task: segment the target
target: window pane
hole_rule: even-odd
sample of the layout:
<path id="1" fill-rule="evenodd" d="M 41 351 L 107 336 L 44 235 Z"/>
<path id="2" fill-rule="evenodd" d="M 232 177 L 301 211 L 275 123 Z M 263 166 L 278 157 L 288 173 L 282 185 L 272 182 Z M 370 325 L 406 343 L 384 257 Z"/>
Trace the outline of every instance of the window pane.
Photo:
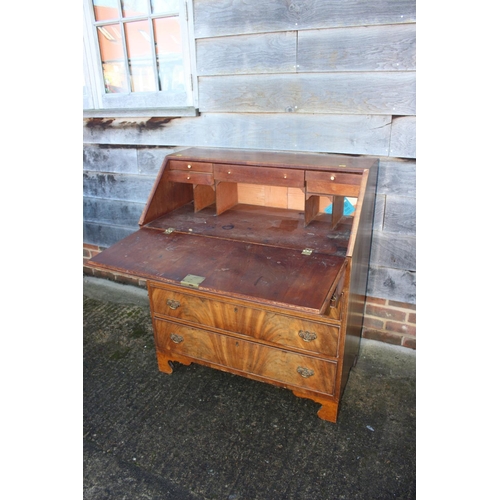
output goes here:
<path id="1" fill-rule="evenodd" d="M 137 92 L 152 91 L 156 91 L 153 62 L 151 40 L 149 25 L 149 21 L 139 21 L 124 24 L 125 30 L 131 78 L 132 91 Z"/>
<path id="2" fill-rule="evenodd" d="M 98 36 L 105 86 L 106 93 L 113 93 L 128 92 L 125 68 L 125 60 L 121 38 L 120 26 L 116 24 L 97 28 Z"/>
<path id="3" fill-rule="evenodd" d="M 152 12 L 155 13 L 179 13 L 179 0 L 151 0 Z"/>
<path id="4" fill-rule="evenodd" d="M 143 16 L 149 14 L 148 9 L 148 0 L 121 0 L 122 8 L 124 17 Z"/>
<path id="5" fill-rule="evenodd" d="M 114 19 L 119 19 L 118 0 L 93 0 L 94 12 L 96 21 L 100 21 Z"/>
<path id="6" fill-rule="evenodd" d="M 153 19 L 154 27 L 156 51 L 160 84 L 160 90 L 164 91 L 171 90 L 181 91 L 185 90 L 184 64 L 182 50 L 182 42 L 180 25 L 178 17 L 170 17 L 166 18 Z"/>

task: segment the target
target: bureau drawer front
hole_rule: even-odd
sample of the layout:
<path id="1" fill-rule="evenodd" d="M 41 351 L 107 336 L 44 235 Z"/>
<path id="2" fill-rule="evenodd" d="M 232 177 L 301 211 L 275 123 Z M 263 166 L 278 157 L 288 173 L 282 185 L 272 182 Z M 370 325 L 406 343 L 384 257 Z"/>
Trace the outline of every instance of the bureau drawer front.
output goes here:
<path id="1" fill-rule="evenodd" d="M 155 332 L 156 346 L 159 351 L 174 358 L 177 354 L 182 357 L 223 367 L 264 378 L 269 381 L 274 381 L 287 385 L 333 395 L 337 363 L 282 350 L 283 349 L 261 345 L 252 342 L 167 321 L 155 319 Z"/>
<path id="2" fill-rule="evenodd" d="M 174 182 L 194 184 L 213 185 L 214 181 L 213 175 L 210 173 L 202 173 L 194 171 L 187 171 L 173 170 L 168 172 L 168 180 Z"/>
<path id="3" fill-rule="evenodd" d="M 225 164 L 223 165 L 214 165 L 214 176 L 216 180 L 234 182 L 253 184 L 271 184 L 276 186 L 297 187 L 304 187 L 304 171 L 300 170 L 281 168 L 264 168 Z"/>
<path id="4" fill-rule="evenodd" d="M 259 309 L 226 303 L 197 296 L 151 287 L 150 292 L 154 312 L 163 315 L 179 319 L 202 326 L 214 328 L 249 336 L 279 345 L 297 348 L 334 357 L 338 355 L 339 328 L 334 325 L 305 320 L 297 317 L 283 315 Z"/>
<path id="5" fill-rule="evenodd" d="M 311 193 L 340 195 L 345 196 L 358 197 L 359 193 L 362 175 L 331 172 L 306 171 L 306 176 L 305 174 L 307 191 Z"/>
<path id="6" fill-rule="evenodd" d="M 212 173 L 212 167 L 213 169 L 212 163 L 196 162 L 191 162 L 183 160 L 169 160 L 169 170 L 176 170 L 191 171 Z"/>

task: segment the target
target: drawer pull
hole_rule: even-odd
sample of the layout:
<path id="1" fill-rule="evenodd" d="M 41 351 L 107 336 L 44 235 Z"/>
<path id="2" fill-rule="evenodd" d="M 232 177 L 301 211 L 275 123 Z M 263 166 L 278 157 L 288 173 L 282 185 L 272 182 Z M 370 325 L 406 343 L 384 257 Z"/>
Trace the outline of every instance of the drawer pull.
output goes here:
<path id="1" fill-rule="evenodd" d="M 316 339 L 317 337 L 318 336 L 314 333 L 316 332 L 312 332 L 301 330 L 299 330 L 298 335 L 306 342 L 310 342 Z"/>
<path id="2" fill-rule="evenodd" d="M 192 167 L 192 165 L 188 164 L 187 167 L 189 169 L 193 168 Z"/>
<path id="3" fill-rule="evenodd" d="M 176 309 L 179 307 L 180 307 L 181 303 L 178 301 L 172 299 L 168 299 L 167 302 L 167 304 L 170 308 L 171 309 L 175 310 Z"/>
<path id="4" fill-rule="evenodd" d="M 308 378 L 314 375 L 314 371 L 310 369 L 303 367 L 299 367 L 301 366 L 297 367 L 297 371 L 302 377 L 307 378 Z"/>
<path id="5" fill-rule="evenodd" d="M 172 333 L 170 336 L 171 340 L 175 343 L 177 344 L 181 343 L 184 339 L 182 336 Z"/>

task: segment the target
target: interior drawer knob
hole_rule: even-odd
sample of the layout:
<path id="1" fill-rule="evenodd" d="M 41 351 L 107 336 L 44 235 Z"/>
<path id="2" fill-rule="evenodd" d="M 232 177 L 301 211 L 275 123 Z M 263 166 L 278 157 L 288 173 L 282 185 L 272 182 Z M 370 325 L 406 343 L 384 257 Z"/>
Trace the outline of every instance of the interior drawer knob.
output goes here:
<path id="1" fill-rule="evenodd" d="M 181 343 L 184 339 L 182 336 L 172 333 L 170 336 L 171 340 L 175 343 L 177 344 Z"/>
<path id="2" fill-rule="evenodd" d="M 173 299 L 168 299 L 167 302 L 167 304 L 170 308 L 171 309 L 175 310 L 176 309 L 179 307 L 180 307 L 181 303 L 180 302 Z"/>
<path id="3" fill-rule="evenodd" d="M 310 342 L 316 339 L 317 337 L 318 336 L 314 333 L 316 332 L 312 332 L 301 330 L 299 330 L 298 335 L 306 342 Z"/>
<path id="4" fill-rule="evenodd" d="M 308 378 L 314 375 L 314 370 L 299 366 L 298 368 L 297 366 L 297 371 L 302 377 L 307 378 Z"/>
<path id="5" fill-rule="evenodd" d="M 193 168 L 192 167 L 192 165 L 188 164 L 187 167 L 189 169 Z"/>

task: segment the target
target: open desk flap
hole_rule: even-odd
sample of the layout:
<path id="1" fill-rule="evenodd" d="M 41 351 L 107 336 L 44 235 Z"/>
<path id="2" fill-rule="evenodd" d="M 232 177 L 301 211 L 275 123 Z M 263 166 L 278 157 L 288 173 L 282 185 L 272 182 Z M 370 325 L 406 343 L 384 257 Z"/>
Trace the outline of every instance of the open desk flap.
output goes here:
<path id="1" fill-rule="evenodd" d="M 95 256 L 88 264 L 95 267 L 124 273 L 147 279 L 193 287 L 189 282 L 192 276 L 205 279 L 199 280 L 195 288 L 224 295 L 315 313 L 322 313 L 329 298 L 330 289 L 344 261 L 342 257 L 317 253 L 305 254 L 297 250 L 175 232 L 168 233 L 148 228 L 142 228 Z"/>

